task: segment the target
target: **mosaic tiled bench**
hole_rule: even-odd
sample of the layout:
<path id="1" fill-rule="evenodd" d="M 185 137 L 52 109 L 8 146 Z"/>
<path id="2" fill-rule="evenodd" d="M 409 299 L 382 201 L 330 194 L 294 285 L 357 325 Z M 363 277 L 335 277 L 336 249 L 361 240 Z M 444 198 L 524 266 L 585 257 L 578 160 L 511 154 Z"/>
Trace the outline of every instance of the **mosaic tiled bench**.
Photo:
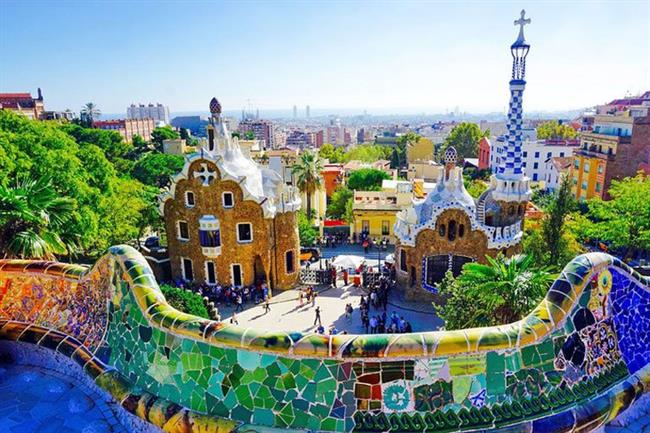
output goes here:
<path id="1" fill-rule="evenodd" d="M 449 432 L 453 431 L 550 432 L 590 431 L 615 418 L 650 389 L 650 290 L 646 279 L 615 258 L 601 253 L 582 254 L 567 265 L 541 304 L 522 321 L 497 327 L 394 335 L 344 335 L 326 336 L 302 332 L 273 332 L 219 323 L 178 312 L 167 304 L 144 258 L 129 246 L 115 246 L 91 268 L 50 262 L 9 260 L 0 261 L 0 339 L 33 343 L 69 356 L 130 412 L 170 432 L 267 432 L 276 428 L 286 430 L 381 432 Z"/>

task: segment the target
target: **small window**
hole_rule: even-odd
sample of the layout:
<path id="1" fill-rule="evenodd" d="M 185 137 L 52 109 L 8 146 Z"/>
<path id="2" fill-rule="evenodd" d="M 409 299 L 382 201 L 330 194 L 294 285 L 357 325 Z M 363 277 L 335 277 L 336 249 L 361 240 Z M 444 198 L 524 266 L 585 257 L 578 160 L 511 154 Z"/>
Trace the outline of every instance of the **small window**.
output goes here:
<path id="1" fill-rule="evenodd" d="M 238 287 L 242 285 L 242 276 L 241 265 L 239 264 L 234 264 L 231 266 L 232 276 L 232 285 Z"/>
<path id="2" fill-rule="evenodd" d="M 250 223 L 237 223 L 237 238 L 239 243 L 245 243 L 252 242 L 253 238 L 252 227 Z"/>
<path id="3" fill-rule="evenodd" d="M 234 207 L 234 197 L 232 192 L 224 192 L 222 195 L 222 199 L 223 207 L 226 208 L 230 208 Z"/>
<path id="4" fill-rule="evenodd" d="M 201 247 L 208 247 L 212 248 L 221 246 L 220 235 L 220 230 L 199 230 L 199 235 L 200 243 Z"/>
<path id="5" fill-rule="evenodd" d="M 370 225 L 369 220 L 362 220 L 362 233 L 368 234 L 370 230 L 369 231 L 369 227 Z"/>
<path id="6" fill-rule="evenodd" d="M 400 270 L 404 272 L 408 271 L 407 270 L 407 264 L 406 255 L 406 251 L 402 249 L 401 251 L 400 249 Z"/>
<path id="7" fill-rule="evenodd" d="M 451 241 L 455 240 L 456 236 L 456 224 L 455 220 L 450 220 L 448 224 L 448 230 L 447 237 L 449 241 Z"/>
<path id="8" fill-rule="evenodd" d="M 537 181 L 538 179 L 538 175 L 539 174 L 535 173 L 533 175 L 533 181 Z"/>
<path id="9" fill-rule="evenodd" d="M 193 268 L 192 261 L 188 258 L 182 258 L 181 260 L 183 279 L 187 281 L 191 281 L 194 279 L 193 274 Z"/>
<path id="10" fill-rule="evenodd" d="M 286 271 L 287 274 L 293 273 L 295 270 L 294 252 L 291 250 L 285 253 L 285 257 Z"/>
<path id="11" fill-rule="evenodd" d="M 185 194 L 185 202 L 187 207 L 194 207 L 195 205 L 195 197 L 193 192 L 189 191 L 188 190 Z"/>
<path id="12" fill-rule="evenodd" d="M 536 159 L 540 157 L 540 153 L 539 152 L 535 152 L 534 156 Z"/>
<path id="13" fill-rule="evenodd" d="M 440 224 L 438 231 L 440 236 L 443 237 L 444 237 L 446 232 L 446 228 L 444 224 Z"/>
<path id="14" fill-rule="evenodd" d="M 390 222 L 387 220 L 382 220 L 382 235 L 384 236 L 388 236 L 390 233 L 390 228 L 389 230 Z"/>
<path id="15" fill-rule="evenodd" d="M 462 238 L 464 235 L 464 225 L 462 224 L 460 224 L 458 230 L 458 234 L 459 238 Z"/>
<path id="16" fill-rule="evenodd" d="M 181 240 L 185 240 L 185 241 L 189 240 L 189 232 L 188 223 L 185 221 L 179 221 L 178 224 L 178 239 Z"/>
<path id="17" fill-rule="evenodd" d="M 209 262 L 205 262 L 206 270 L 206 282 L 209 284 L 216 284 L 216 273 L 215 266 L 214 262 L 208 261 Z"/>
<path id="18" fill-rule="evenodd" d="M 538 162 L 535 162 L 533 166 L 534 169 L 538 169 L 539 165 Z"/>

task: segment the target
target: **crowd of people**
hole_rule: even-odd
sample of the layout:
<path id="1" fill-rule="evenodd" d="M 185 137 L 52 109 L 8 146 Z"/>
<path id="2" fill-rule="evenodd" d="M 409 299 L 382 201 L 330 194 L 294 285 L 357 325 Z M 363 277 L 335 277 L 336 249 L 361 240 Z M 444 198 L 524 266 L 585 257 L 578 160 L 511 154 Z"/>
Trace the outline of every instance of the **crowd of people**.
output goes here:
<path id="1" fill-rule="evenodd" d="M 256 305 L 261 303 L 268 304 L 270 297 L 269 289 L 267 284 L 261 281 L 254 285 L 241 287 L 233 286 L 212 285 L 191 283 L 182 280 L 178 280 L 174 282 L 176 286 L 191 290 L 197 293 L 213 302 L 217 305 L 234 306 L 236 311 L 243 311 L 246 304 L 251 303 Z M 270 308 L 266 304 L 265 308 Z"/>
<path id="2" fill-rule="evenodd" d="M 412 332 L 412 324 L 394 311 L 388 316 L 388 301 L 391 290 L 395 284 L 395 271 L 393 265 L 385 262 L 381 269 L 381 275 L 375 275 L 371 281 L 364 281 L 364 288 L 368 291 L 360 297 L 359 307 L 361 324 L 366 333 L 372 334 L 383 333 L 405 333 Z M 192 290 L 217 305 L 235 308 L 229 322 L 238 325 L 237 312 L 242 312 L 247 304 L 261 305 L 265 314 L 270 311 L 270 291 L 266 283 L 259 281 L 256 285 L 238 287 L 232 286 L 197 284 L 180 280 L 175 282 L 177 286 Z M 323 323 L 321 307 L 316 305 L 318 291 L 312 286 L 298 290 L 298 302 L 301 307 L 309 303 L 314 310 L 314 320 L 313 325 L 317 333 L 325 335 L 326 329 Z M 336 287 L 336 281 L 340 278 L 346 286 L 350 283 L 350 275 L 348 269 L 339 269 L 329 266 L 330 278 L 333 282 L 331 286 Z M 344 315 L 348 322 L 352 321 L 354 310 L 352 303 L 345 303 Z M 348 332 L 339 330 L 332 323 L 327 329 L 327 333 L 331 335 Z M 337 237 L 328 242 L 345 242 L 342 238 Z M 366 237 L 362 242 L 373 242 L 370 238 Z M 363 273 L 363 269 L 357 269 L 355 273 Z"/>

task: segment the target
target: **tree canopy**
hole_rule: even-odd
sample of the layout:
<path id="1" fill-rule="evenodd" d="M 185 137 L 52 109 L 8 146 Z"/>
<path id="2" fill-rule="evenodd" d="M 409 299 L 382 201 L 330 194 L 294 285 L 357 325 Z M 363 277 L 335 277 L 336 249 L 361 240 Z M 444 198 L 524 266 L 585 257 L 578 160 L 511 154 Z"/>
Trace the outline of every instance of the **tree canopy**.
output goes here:
<path id="1" fill-rule="evenodd" d="M 111 245 L 127 242 L 135 239 L 142 230 L 142 225 L 151 223 L 151 216 L 155 214 L 157 188 L 151 189 L 130 176 L 130 166 L 124 157 L 132 150 L 131 145 L 124 143 L 119 135 L 113 131 L 84 128 L 78 125 L 53 122 L 34 121 L 6 110 L 0 110 L 0 185 L 12 189 L 20 179 L 49 179 L 52 190 L 60 197 L 71 200 L 74 205 L 59 236 L 76 235 L 78 250 L 86 255 L 98 255 Z"/>
<path id="2" fill-rule="evenodd" d="M 551 121 L 544 122 L 537 126 L 537 138 L 542 139 L 550 139 L 554 140 L 567 139 L 573 139 L 577 137 L 578 133 L 576 130 L 569 125 L 565 124 L 560 124 L 556 119 Z"/>
<path id="3" fill-rule="evenodd" d="M 347 185 L 349 189 L 363 191 L 377 191 L 381 190 L 382 181 L 385 179 L 391 179 L 389 174 L 382 170 L 371 168 L 363 168 L 351 172 L 347 180 Z"/>
<path id="4" fill-rule="evenodd" d="M 438 314 L 445 321 L 447 329 L 460 329 L 483 326 L 492 326 L 510 323 L 520 319 L 527 314 L 539 303 L 556 277 L 550 272 L 549 268 L 537 266 L 531 256 L 519 255 L 508 258 L 500 255 L 495 258 L 486 257 L 487 264 L 473 263 L 465 264 L 460 275 L 455 280 L 449 272 L 439 287 L 441 302 L 435 306 Z"/>
<path id="5" fill-rule="evenodd" d="M 327 217 L 331 219 L 342 219 L 351 222 L 352 220 L 351 208 L 354 192 L 344 185 L 341 185 L 335 190 L 330 199 L 330 201 L 327 207 Z"/>
<path id="6" fill-rule="evenodd" d="M 174 130 L 170 125 L 164 125 L 166 126 L 158 127 L 154 128 L 151 134 L 151 140 L 154 144 L 158 150 L 162 151 L 163 140 L 172 139 L 178 139 L 180 136 L 178 132 Z"/>
<path id="7" fill-rule="evenodd" d="M 478 145 L 481 138 L 489 136 L 489 130 L 481 131 L 480 127 L 477 124 L 469 122 L 462 122 L 455 126 L 445 140 L 441 148 L 440 155 L 444 155 L 444 153 L 448 147 L 453 146 L 457 151 L 459 159 L 470 158 L 475 158 L 478 154 Z"/>
<path id="8" fill-rule="evenodd" d="M 160 153 L 148 153 L 138 160 L 134 166 L 132 172 L 134 178 L 147 185 L 159 187 L 164 187 L 168 185 L 172 176 L 180 172 L 184 165 L 184 157 L 177 155 L 172 155 Z"/>
<path id="9" fill-rule="evenodd" d="M 650 178 L 640 173 L 634 177 L 617 180 L 613 180 L 609 189 L 611 200 L 605 201 L 598 199 L 589 200 L 587 216 L 589 220 L 588 225 L 582 228 L 590 238 L 608 242 L 612 248 L 625 250 L 624 255 L 628 257 L 640 250 L 650 250 Z"/>
<path id="10" fill-rule="evenodd" d="M 342 147 L 336 147 L 330 143 L 326 143 L 321 146 L 319 150 L 319 154 L 320 158 L 328 160 L 331 163 L 339 163 L 344 162 L 344 158 L 345 152 Z"/>

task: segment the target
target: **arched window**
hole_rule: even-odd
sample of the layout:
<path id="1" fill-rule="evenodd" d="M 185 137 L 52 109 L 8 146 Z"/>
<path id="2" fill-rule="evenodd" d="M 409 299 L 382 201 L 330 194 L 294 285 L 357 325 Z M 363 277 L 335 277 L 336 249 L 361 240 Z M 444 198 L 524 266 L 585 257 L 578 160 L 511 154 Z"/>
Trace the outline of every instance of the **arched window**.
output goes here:
<path id="1" fill-rule="evenodd" d="M 450 220 L 448 224 L 448 231 L 447 236 L 449 241 L 451 241 L 455 240 L 456 236 L 456 224 L 455 220 Z"/>
<path id="2" fill-rule="evenodd" d="M 446 232 L 444 224 L 440 224 L 439 227 L 438 231 L 440 236 L 443 237 L 445 236 L 445 232 Z"/>
<path id="3" fill-rule="evenodd" d="M 458 228 L 458 234 L 459 238 L 462 238 L 464 235 L 464 225 L 462 224 L 460 224 Z"/>

